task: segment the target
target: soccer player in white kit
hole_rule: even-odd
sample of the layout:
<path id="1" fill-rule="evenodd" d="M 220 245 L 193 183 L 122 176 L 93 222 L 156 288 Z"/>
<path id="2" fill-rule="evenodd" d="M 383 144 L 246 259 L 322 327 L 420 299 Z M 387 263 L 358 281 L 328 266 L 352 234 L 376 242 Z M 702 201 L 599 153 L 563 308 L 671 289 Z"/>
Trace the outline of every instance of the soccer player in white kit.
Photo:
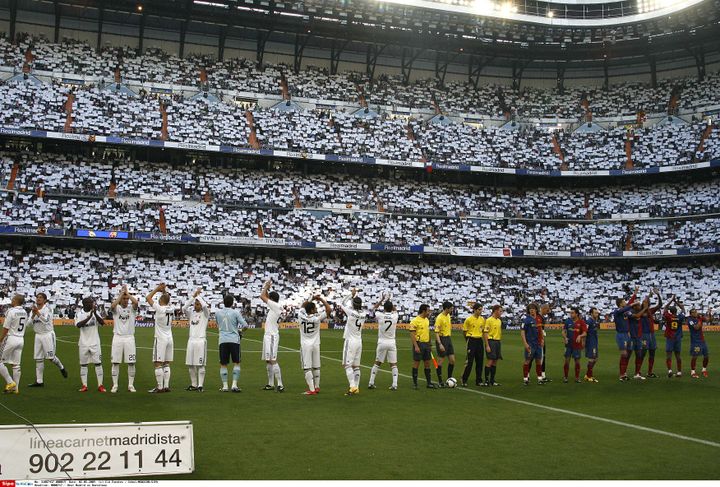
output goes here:
<path id="1" fill-rule="evenodd" d="M 157 386 L 147 392 L 153 393 L 159 393 L 170 392 L 170 364 L 173 360 L 174 345 L 171 326 L 173 317 L 175 310 L 170 304 L 170 296 L 166 289 L 166 283 L 160 283 L 157 287 L 146 296 L 146 300 L 155 313 L 154 339 L 153 352 L 153 359 Z M 156 304 L 154 297 L 159 292 L 161 295 Z"/>
<path id="2" fill-rule="evenodd" d="M 28 321 L 28 315 L 23 306 L 25 299 L 23 295 L 17 294 L 11 299 L 11 308 L 7 311 L 4 323 L 0 333 L 0 375 L 6 382 L 4 393 L 10 393 L 19 394 L 19 386 L 21 374 L 21 357 L 24 344 L 24 336 L 26 325 Z M 11 365 L 13 370 L 12 378 L 7 368 L 6 364 Z"/>
<path id="3" fill-rule="evenodd" d="M 54 365 L 58 367 L 63 377 L 67 378 L 68 374 L 61 361 L 56 355 L 56 339 L 52 319 L 52 311 L 47 303 L 48 299 L 46 294 L 41 292 L 36 295 L 36 304 L 32 307 L 30 318 L 35 332 L 34 349 L 34 357 L 36 364 L 36 379 L 34 383 L 29 385 L 29 387 L 44 387 L 44 374 L 45 360 L 51 361 Z"/>
<path id="4" fill-rule="evenodd" d="M 320 375 L 320 325 L 331 313 L 331 307 L 322 295 L 315 295 L 312 299 L 323 303 L 325 309 L 318 313 L 316 305 L 312 300 L 304 303 L 302 308 L 298 312 L 298 323 L 300 331 L 300 337 L 301 349 L 300 354 L 302 367 L 304 371 L 305 378 L 308 388 L 303 394 L 306 395 L 315 395 L 319 393 Z"/>
<path id="5" fill-rule="evenodd" d="M 383 304 L 383 311 L 376 311 L 375 316 L 378 326 L 378 340 L 376 354 L 376 359 L 371 371 L 368 389 L 375 389 L 375 378 L 382 364 L 386 361 L 390 364 L 392 375 L 392 384 L 389 389 L 397 391 L 398 377 L 396 333 L 396 328 L 398 320 L 398 312 L 390 299 L 383 297 L 374 307 L 375 311 Z"/>
<path id="6" fill-rule="evenodd" d="M 282 381 L 280 365 L 277 362 L 277 358 L 279 343 L 279 324 L 281 319 L 282 307 L 279 301 L 279 294 L 275 291 L 268 292 L 272 285 L 272 281 L 268 280 L 264 285 L 260 296 L 261 300 L 265 303 L 268 309 L 265 322 L 264 330 L 262 358 L 266 361 L 267 375 L 267 383 L 262 390 L 276 390 L 281 393 L 284 389 Z M 277 387 L 275 387 L 275 380 L 277 380 Z"/>
<path id="7" fill-rule="evenodd" d="M 138 299 L 129 293 L 125 284 L 118 295 L 111 303 L 114 324 L 111 357 L 112 366 L 111 373 L 113 385 L 110 393 L 116 393 L 118 388 L 120 365 L 123 361 L 128 364 L 128 392 L 136 392 L 134 385 L 136 357 L 135 326 L 139 304 Z"/>
<path id="8" fill-rule="evenodd" d="M 190 376 L 191 384 L 185 389 L 188 391 L 194 391 L 203 392 L 204 383 L 206 371 L 207 343 L 206 335 L 208 323 L 210 316 L 210 311 L 208 306 L 204 299 L 200 296 L 202 289 L 198 288 L 190 299 L 183 305 L 183 311 L 189 321 L 189 336 L 186 351 L 186 357 L 185 362 L 188 367 Z"/>
<path id="9" fill-rule="evenodd" d="M 80 330 L 80 335 L 78 344 L 79 348 L 79 360 L 81 371 L 80 373 L 82 385 L 78 392 L 87 392 L 88 374 L 88 364 L 93 362 L 95 370 L 99 392 L 106 392 L 103 382 L 103 374 L 101 348 L 98 327 L 103 325 L 104 322 L 97 309 L 96 303 L 92 297 L 87 297 L 82 300 L 82 310 L 78 311 L 75 318 L 75 324 Z"/>
<path id="10" fill-rule="evenodd" d="M 341 304 L 341 308 L 347 317 L 344 331 L 344 342 L 342 362 L 349 384 L 349 388 L 345 395 L 354 395 L 359 393 L 360 369 L 360 364 L 362 352 L 362 338 L 361 331 L 367 316 L 366 312 L 362 308 L 362 301 L 354 287 L 350 295 L 343 300 Z"/>

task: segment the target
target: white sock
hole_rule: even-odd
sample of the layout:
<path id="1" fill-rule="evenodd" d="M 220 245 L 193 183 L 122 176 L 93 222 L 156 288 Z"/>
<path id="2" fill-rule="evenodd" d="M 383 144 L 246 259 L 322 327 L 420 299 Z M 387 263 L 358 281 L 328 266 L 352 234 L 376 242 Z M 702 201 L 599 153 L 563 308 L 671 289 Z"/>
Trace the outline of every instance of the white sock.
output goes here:
<path id="1" fill-rule="evenodd" d="M 36 362 L 36 382 L 42 384 L 44 381 L 44 362 L 43 360 L 39 360 L 37 361 Z"/>
<path id="2" fill-rule="evenodd" d="M 64 369 L 64 366 L 60 360 L 57 356 L 53 356 L 53 357 L 51 360 L 52 363 L 57 366 L 60 370 Z"/>
<path id="3" fill-rule="evenodd" d="M 163 374 L 164 388 L 169 388 L 171 373 L 170 366 L 168 365 L 164 365 L 162 371 L 163 369 Z"/>
<path id="4" fill-rule="evenodd" d="M 379 370 L 379 366 L 376 364 L 374 364 L 371 370 L 369 382 L 369 385 L 374 385 L 376 377 L 377 374 Z"/>
<path id="5" fill-rule="evenodd" d="M 95 371 L 98 384 L 98 387 L 102 385 L 103 385 L 103 381 L 104 375 L 102 364 L 95 364 Z"/>
<path id="6" fill-rule="evenodd" d="M 232 388 L 237 388 L 239 379 L 240 378 L 241 368 L 239 364 L 235 364 L 233 368 L 232 376 L 233 378 L 232 384 Z"/>
<path id="7" fill-rule="evenodd" d="M 119 376 L 120 368 L 120 364 L 117 364 L 113 363 L 111 367 L 111 374 L 113 387 L 117 387 L 118 385 Z"/>
<path id="8" fill-rule="evenodd" d="M 274 369 L 273 364 L 269 363 L 266 364 L 267 374 L 267 384 L 271 386 L 274 384 Z"/>
<path id="9" fill-rule="evenodd" d="M 274 372 L 274 376 L 277 382 L 277 385 L 281 387 L 283 386 L 282 380 L 281 371 L 279 364 L 275 363 L 273 366 Z"/>
<path id="10" fill-rule="evenodd" d="M 702 372 L 706 372 L 707 370 L 706 366 L 705 368 L 704 366 L 702 369 Z"/>
<path id="11" fill-rule="evenodd" d="M 193 387 L 197 387 L 198 381 L 197 375 L 197 371 L 195 366 L 190 366 L 188 367 L 190 376 L 191 384 Z"/>
<path id="12" fill-rule="evenodd" d="M 391 368 L 392 376 L 392 386 L 397 387 L 399 373 L 397 365 L 393 365 Z"/>
<path id="13" fill-rule="evenodd" d="M 87 365 L 81 365 L 81 369 L 80 373 L 81 381 L 83 386 L 87 387 L 88 373 L 88 369 Z"/>
<path id="14" fill-rule="evenodd" d="M 353 387 L 358 388 L 360 383 L 361 373 L 359 366 L 358 368 L 353 369 L 354 373 Z"/>
<path id="15" fill-rule="evenodd" d="M 163 369 L 160 365 L 159 367 L 155 367 L 155 375 L 158 389 L 163 389 L 164 387 L 164 378 Z"/>
<path id="16" fill-rule="evenodd" d="M 228 371 L 226 366 L 221 366 L 220 371 L 221 379 L 223 387 L 223 389 L 228 389 Z"/>
<path id="17" fill-rule="evenodd" d="M 21 366 L 19 365 L 14 365 L 13 368 L 13 382 L 17 383 L 16 384 L 16 387 L 19 388 L 20 381 L 21 375 Z"/>
<path id="18" fill-rule="evenodd" d="M 198 368 L 197 366 L 198 380 L 198 387 L 203 387 L 204 383 L 205 376 L 206 370 L 205 366 L 199 366 Z"/>
<path id="19" fill-rule="evenodd" d="M 316 390 L 317 389 L 319 389 L 320 385 L 320 370 L 318 367 L 317 369 L 313 369 L 314 382 Z"/>
<path id="20" fill-rule="evenodd" d="M 4 379 L 6 383 L 11 383 L 12 379 L 9 373 L 7 368 L 4 363 L 0 363 L 0 376 Z"/>
<path id="21" fill-rule="evenodd" d="M 313 371 L 309 369 L 308 369 L 306 370 L 305 371 L 305 378 L 308 388 L 308 390 L 313 391 L 315 390 L 315 387 L 313 377 Z"/>
<path id="22" fill-rule="evenodd" d="M 349 385 L 350 388 L 354 388 L 354 372 L 352 368 L 350 367 L 346 367 L 345 370 L 347 378 Z"/>
<path id="23" fill-rule="evenodd" d="M 136 369 L 135 364 L 128 364 L 128 387 L 132 387 L 134 384 L 134 380 L 136 372 Z"/>

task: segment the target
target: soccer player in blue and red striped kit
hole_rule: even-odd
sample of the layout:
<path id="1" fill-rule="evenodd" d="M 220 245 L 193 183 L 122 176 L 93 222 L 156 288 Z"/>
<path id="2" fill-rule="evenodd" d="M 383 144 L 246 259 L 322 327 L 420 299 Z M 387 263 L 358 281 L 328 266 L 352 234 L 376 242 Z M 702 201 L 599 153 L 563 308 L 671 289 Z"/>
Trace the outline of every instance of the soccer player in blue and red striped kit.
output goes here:
<path id="1" fill-rule="evenodd" d="M 632 304 L 636 300 L 638 288 L 636 287 L 634 292 L 629 301 L 627 301 L 623 298 L 616 299 L 617 309 L 612 314 L 615 325 L 616 333 L 616 341 L 620 354 L 619 370 L 620 380 L 624 381 L 628 380 L 627 373 L 627 369 L 632 349 L 632 343 L 630 339 L 628 324 L 628 316 L 632 308 Z"/>
<path id="2" fill-rule="evenodd" d="M 677 377 L 682 377 L 682 372 L 681 345 L 682 341 L 682 326 L 685 321 L 684 308 L 683 304 L 677 300 L 677 298 L 674 294 L 666 306 L 665 305 L 663 316 L 665 329 L 666 347 L 666 363 L 668 370 L 668 378 Z M 672 367 L 672 356 L 674 352 L 677 365 L 677 372 L 673 374 Z M 677 314 L 677 307 L 683 312 Z"/>
<path id="3" fill-rule="evenodd" d="M 631 355 L 633 350 L 635 353 L 635 370 L 634 379 L 639 380 L 645 380 L 645 377 L 641 373 L 642 362 L 644 357 L 643 350 L 644 347 L 642 339 L 641 320 L 642 316 L 647 312 L 647 305 L 648 301 L 644 300 L 642 303 L 635 301 L 632 305 L 632 309 L 628 317 L 628 329 L 632 345 Z"/>
<path id="4" fill-rule="evenodd" d="M 636 352 L 636 375 L 641 374 L 642 364 L 646 353 L 649 355 L 648 360 L 648 373 L 647 378 L 658 378 L 653 372 L 655 354 L 657 347 L 655 337 L 655 327 L 654 318 L 655 314 L 662 306 L 662 299 L 657 289 L 653 289 L 653 293 L 658 297 L 658 303 L 654 306 L 650 306 L 650 296 L 646 297 L 644 303 L 645 313 L 640 317 L 641 335 L 641 350 Z"/>
<path id="5" fill-rule="evenodd" d="M 587 370 L 584 379 L 587 382 L 597 383 L 598 381 L 593 374 L 593 370 L 598 358 L 598 347 L 599 345 L 597 332 L 600 326 L 600 312 L 596 307 L 590 308 L 590 315 L 586 321 L 587 329 L 587 334 L 585 342 L 585 355 L 588 361 L 587 366 Z"/>
<path id="6" fill-rule="evenodd" d="M 696 371 L 696 365 L 698 356 L 703 355 L 702 372 L 703 377 L 708 377 L 707 367 L 709 360 L 709 352 L 704 338 L 703 327 L 705 321 L 711 321 L 711 310 L 708 310 L 706 317 L 701 316 L 696 309 L 690 309 L 690 315 L 687 319 L 687 323 L 690 336 L 691 370 L 691 378 L 700 378 Z"/>

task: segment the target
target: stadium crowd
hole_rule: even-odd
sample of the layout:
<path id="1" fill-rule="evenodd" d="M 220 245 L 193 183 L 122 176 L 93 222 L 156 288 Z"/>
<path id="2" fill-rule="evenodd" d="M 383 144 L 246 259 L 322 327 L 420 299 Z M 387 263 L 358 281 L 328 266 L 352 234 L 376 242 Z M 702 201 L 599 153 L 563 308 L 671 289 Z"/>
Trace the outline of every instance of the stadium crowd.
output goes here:
<path id="1" fill-rule="evenodd" d="M 111 252 L 102 250 L 60 249 L 42 246 L 31 249 L 23 249 L 0 246 L 0 288 L 5 297 L 15 292 L 31 296 L 38 292 L 47 293 L 57 316 L 68 316 L 68 308 L 73 308 L 82 297 L 94 294 L 106 306 L 118 285 L 127 284 L 135 295 L 143 296 L 161 280 L 167 282 L 175 304 L 182 303 L 197 287 L 202 287 L 209 303 L 218 305 L 227 291 L 248 301 L 247 313 L 251 322 L 258 323 L 264 318 L 265 308 L 258 298 L 264 281 L 271 277 L 286 309 L 285 319 L 294 319 L 291 309 L 299 307 L 311 294 L 323 291 L 331 302 L 339 300 L 339 295 L 355 285 L 367 303 L 375 302 L 383 292 L 390 292 L 404 323 L 413 318 L 420 303 L 432 303 L 436 308 L 443 300 L 452 299 L 460 316 L 469 314 L 469 303 L 477 301 L 487 306 L 498 303 L 506 309 L 503 319 L 508 324 L 517 325 L 524 314 L 527 302 L 554 302 L 555 319 L 564 319 L 570 305 L 584 310 L 597 306 L 604 316 L 615 308 L 615 299 L 631 294 L 628 283 L 642 282 L 657 287 L 665 294 L 674 293 L 690 308 L 705 310 L 718 305 L 720 290 L 711 284 L 720 280 L 720 268 L 714 265 L 690 267 L 684 264 L 636 265 L 632 267 L 596 267 L 572 265 L 537 266 L 511 263 L 506 265 L 426 262 L 421 267 L 411 260 L 381 261 L 370 258 L 340 257 L 284 257 L 280 259 L 259 255 L 232 256 L 218 253 L 155 256 L 148 252 Z M 149 317 L 152 311 L 141 302 L 141 316 Z"/>
<path id="2" fill-rule="evenodd" d="M 134 48 L 105 46 L 99 54 L 88 44 L 68 38 L 55 44 L 42 37 L 18 34 L 15 46 L 4 37 L 0 37 L 0 63 L 20 71 L 26 60 L 25 52 L 32 53 L 32 67 L 36 70 L 100 77 L 112 81 L 118 68 L 123 80 L 199 86 L 202 82 L 201 71 L 205 70 L 209 83 L 215 87 L 253 93 L 280 95 L 281 79 L 285 76 L 290 94 L 297 97 L 356 102 L 361 92 L 371 105 L 432 109 L 436 106 L 446 112 L 498 116 L 508 112 L 526 118 L 548 116 L 579 118 L 586 113 L 580 101 L 587 100 L 589 108 L 595 116 L 616 115 L 634 115 L 640 111 L 648 113 L 666 113 L 672 93 L 679 93 L 678 108 L 696 108 L 720 103 L 720 75 L 713 73 L 700 82 L 694 77 L 659 80 L 656 89 L 639 82 L 613 84 L 608 90 L 592 87 L 567 87 L 562 90 L 526 87 L 516 91 L 506 86 L 482 84 L 476 88 L 471 83 L 448 81 L 441 86 L 436 79 L 419 79 L 407 84 L 400 75 L 380 75 L 371 80 L 364 73 L 348 72 L 330 75 L 326 69 L 309 66 L 297 73 L 287 65 L 266 63 L 259 67 L 256 62 L 244 59 L 213 60 L 210 56 L 192 55 L 181 58 L 151 47 L 140 53 Z"/>
<path id="3" fill-rule="evenodd" d="M 46 195 L 107 196 L 112 182 L 118 197 L 169 200 L 202 201 L 207 193 L 217 205 L 230 206 L 265 207 L 289 209 L 296 206 L 296 200 L 304 208 L 319 208 L 329 204 L 345 206 L 350 203 L 357 208 L 412 215 L 466 216 L 489 212 L 508 218 L 581 220 L 609 218 L 613 215 L 645 213 L 652 217 L 684 216 L 720 213 L 716 182 L 712 180 L 690 182 L 678 181 L 671 184 L 638 185 L 636 179 L 631 179 L 632 191 L 626 186 L 578 188 L 519 188 L 487 187 L 435 182 L 431 191 L 424 182 L 395 178 L 366 178 L 335 173 L 311 174 L 282 170 L 253 170 L 201 161 L 179 165 L 125 159 L 109 155 L 105 158 L 53 153 L 11 152 L 0 152 L 0 173 L 5 175 L 5 188 L 14 163 L 20 164 L 14 186 L 19 191 Z"/>

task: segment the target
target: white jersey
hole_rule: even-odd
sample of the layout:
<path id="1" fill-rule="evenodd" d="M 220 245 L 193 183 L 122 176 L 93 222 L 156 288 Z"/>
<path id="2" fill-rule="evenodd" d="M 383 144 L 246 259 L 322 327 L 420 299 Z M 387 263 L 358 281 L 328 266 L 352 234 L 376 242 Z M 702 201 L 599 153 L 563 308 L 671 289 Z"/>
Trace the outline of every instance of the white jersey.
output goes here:
<path id="1" fill-rule="evenodd" d="M 279 303 L 269 300 L 266 304 L 268 310 L 265 322 L 265 329 L 264 333 L 267 335 L 278 335 L 279 331 L 279 325 L 281 318 L 282 311 L 282 307 Z"/>
<path id="2" fill-rule="evenodd" d="M 183 308 L 183 310 L 189 321 L 189 339 L 202 339 L 206 338 L 206 332 L 210 315 L 210 312 L 206 303 L 201 297 L 189 299 Z M 196 299 L 201 302 L 202 308 L 200 312 L 196 311 L 194 306 Z"/>
<path id="3" fill-rule="evenodd" d="M 327 318 L 325 310 L 315 314 L 309 315 L 306 312 L 302 307 L 298 312 L 298 321 L 300 332 L 301 342 L 301 346 L 312 345 L 320 344 L 320 323 Z"/>
<path id="4" fill-rule="evenodd" d="M 8 336 L 24 337 L 25 330 L 28 320 L 27 312 L 20 306 L 16 306 L 11 308 L 7 311 L 3 327 L 8 330 Z"/>
<path id="5" fill-rule="evenodd" d="M 37 316 L 31 313 L 30 317 L 36 334 L 46 334 L 50 333 L 54 331 L 53 327 L 52 318 L 52 312 L 46 303 L 40 310 L 39 308 Z"/>
<path id="6" fill-rule="evenodd" d="M 155 338 L 166 340 L 172 340 L 172 331 L 171 326 L 174 313 L 174 308 L 170 305 L 161 305 L 154 301 L 153 307 L 155 314 L 155 329 L 154 334 Z"/>
<path id="7" fill-rule="evenodd" d="M 396 337 L 396 328 L 399 314 L 395 311 L 391 312 L 378 311 L 375 314 L 378 325 L 378 341 L 394 341 Z"/>
<path id="8" fill-rule="evenodd" d="M 345 340 L 361 340 L 361 331 L 366 319 L 367 313 L 363 310 L 359 311 L 353 308 L 350 304 L 352 297 L 348 297 L 342 302 L 341 307 L 347 317 L 343 336 Z"/>
<path id="9" fill-rule="evenodd" d="M 84 347 L 89 347 L 98 346 L 100 342 L 98 326 L 101 326 L 94 314 L 93 310 L 87 312 L 81 309 L 76 313 L 75 323 L 76 325 L 90 316 L 90 319 L 85 326 L 80 328 L 79 346 Z"/>
<path id="10" fill-rule="evenodd" d="M 133 336 L 135 333 L 135 327 L 137 312 L 132 303 L 130 302 L 127 307 L 122 307 L 119 303 L 113 310 L 113 314 L 114 328 L 113 333 L 117 336 Z"/>

